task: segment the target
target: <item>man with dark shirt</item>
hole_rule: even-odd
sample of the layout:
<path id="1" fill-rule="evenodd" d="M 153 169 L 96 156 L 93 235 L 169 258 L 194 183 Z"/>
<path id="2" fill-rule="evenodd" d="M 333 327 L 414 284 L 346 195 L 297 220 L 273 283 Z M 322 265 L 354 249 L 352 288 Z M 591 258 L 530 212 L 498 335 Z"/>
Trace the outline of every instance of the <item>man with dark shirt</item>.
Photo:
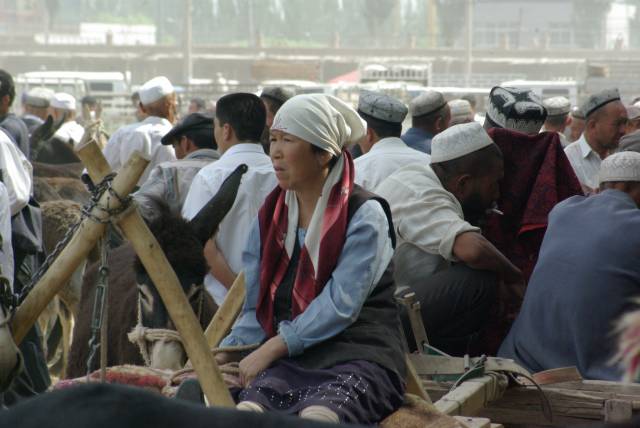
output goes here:
<path id="1" fill-rule="evenodd" d="M 9 135 L 17 146 L 28 159 L 30 154 L 29 133 L 27 128 L 23 121 L 18 118 L 15 114 L 9 112 L 15 97 L 15 86 L 12 76 L 4 70 L 0 70 L 0 125 Z"/>

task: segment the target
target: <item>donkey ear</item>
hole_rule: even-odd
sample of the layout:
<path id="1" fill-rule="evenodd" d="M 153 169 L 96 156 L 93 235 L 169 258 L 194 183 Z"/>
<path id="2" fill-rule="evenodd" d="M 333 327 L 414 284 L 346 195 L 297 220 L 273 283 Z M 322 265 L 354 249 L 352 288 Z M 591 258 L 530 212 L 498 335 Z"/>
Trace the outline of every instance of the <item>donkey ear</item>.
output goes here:
<path id="1" fill-rule="evenodd" d="M 217 230 L 219 225 L 234 204 L 241 181 L 242 176 L 247 172 L 248 168 L 246 164 L 240 164 L 225 180 L 216 194 L 198 213 L 189 223 L 196 235 L 203 245 L 214 235 Z"/>

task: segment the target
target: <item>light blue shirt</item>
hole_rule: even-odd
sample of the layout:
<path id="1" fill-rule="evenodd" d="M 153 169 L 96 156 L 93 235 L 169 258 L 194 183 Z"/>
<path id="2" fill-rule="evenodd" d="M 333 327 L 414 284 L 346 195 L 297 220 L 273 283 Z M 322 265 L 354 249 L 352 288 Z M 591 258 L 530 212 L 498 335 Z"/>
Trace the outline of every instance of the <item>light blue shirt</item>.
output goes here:
<path id="1" fill-rule="evenodd" d="M 380 203 L 374 200 L 369 200 L 362 205 L 353 216 L 348 226 L 346 239 L 336 267 L 322 291 L 309 305 L 305 311 L 290 321 L 281 321 L 278 327 L 278 333 L 286 343 L 290 357 L 302 354 L 304 350 L 337 335 L 357 320 L 362 306 L 379 281 L 391 260 L 393 255 L 393 249 L 390 237 L 388 221 Z M 260 256 L 260 235 L 259 224 L 256 218 L 253 224 L 243 256 L 246 290 L 246 299 L 242 311 L 230 333 L 221 343 L 221 347 L 262 343 L 267 336 L 255 317 L 259 294 Z M 298 238 L 302 246 L 304 241 L 305 231 L 299 229 Z"/>

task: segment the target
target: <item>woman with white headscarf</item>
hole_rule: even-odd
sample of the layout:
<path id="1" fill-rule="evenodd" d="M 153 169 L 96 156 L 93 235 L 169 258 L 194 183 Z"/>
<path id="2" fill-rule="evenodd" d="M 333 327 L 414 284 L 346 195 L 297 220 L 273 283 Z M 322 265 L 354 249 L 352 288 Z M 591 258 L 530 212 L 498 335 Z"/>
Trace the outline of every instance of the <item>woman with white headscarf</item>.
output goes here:
<path id="1" fill-rule="evenodd" d="M 278 110 L 271 129 L 270 154 L 279 185 L 267 198 L 252 229 L 243 257 L 247 294 L 242 312 L 231 332 L 223 341 L 222 346 L 261 343 L 260 347 L 240 360 L 240 391 L 237 397 L 239 409 L 258 411 L 279 411 L 307 418 L 336 422 L 377 423 L 402 404 L 405 372 L 401 328 L 396 304 L 393 298 L 395 288 L 390 267 L 395 239 L 388 205 L 385 201 L 354 184 L 354 165 L 344 146 L 356 142 L 365 135 L 365 125 L 356 111 L 335 97 L 314 94 L 293 97 Z M 222 354 L 218 361 L 229 361 L 229 354 Z"/>

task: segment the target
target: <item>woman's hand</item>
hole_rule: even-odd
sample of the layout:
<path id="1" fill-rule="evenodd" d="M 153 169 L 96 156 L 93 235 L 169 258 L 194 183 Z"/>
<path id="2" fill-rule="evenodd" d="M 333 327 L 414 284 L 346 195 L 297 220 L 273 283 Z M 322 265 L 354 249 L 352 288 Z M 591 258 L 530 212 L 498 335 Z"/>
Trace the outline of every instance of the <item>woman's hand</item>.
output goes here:
<path id="1" fill-rule="evenodd" d="M 255 378 L 259 373 L 265 370 L 272 365 L 272 363 L 288 354 L 288 349 L 283 339 L 279 336 L 274 336 L 246 357 L 240 361 L 239 365 L 240 375 L 240 383 L 246 388 Z"/>

